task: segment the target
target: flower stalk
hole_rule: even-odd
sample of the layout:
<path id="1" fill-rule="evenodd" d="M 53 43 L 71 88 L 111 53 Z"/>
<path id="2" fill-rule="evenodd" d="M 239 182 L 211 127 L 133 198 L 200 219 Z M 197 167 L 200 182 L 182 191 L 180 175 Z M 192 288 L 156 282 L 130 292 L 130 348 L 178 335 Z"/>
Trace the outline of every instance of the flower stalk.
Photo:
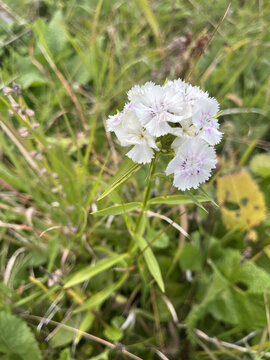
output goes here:
<path id="1" fill-rule="evenodd" d="M 150 166 L 150 172 L 149 174 L 147 187 L 145 192 L 142 207 L 140 213 L 137 219 L 135 227 L 134 234 L 138 234 L 141 233 L 142 222 L 144 213 L 147 207 L 147 205 L 149 198 L 155 172 L 158 158 L 159 158 L 159 154 L 156 154 L 156 155 L 153 159 Z"/>

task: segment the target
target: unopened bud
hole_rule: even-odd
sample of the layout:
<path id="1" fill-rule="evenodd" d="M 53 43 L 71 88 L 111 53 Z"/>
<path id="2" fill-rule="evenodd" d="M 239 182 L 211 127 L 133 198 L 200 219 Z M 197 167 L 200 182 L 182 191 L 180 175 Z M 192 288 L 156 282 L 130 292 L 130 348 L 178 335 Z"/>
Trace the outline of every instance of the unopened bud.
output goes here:
<path id="1" fill-rule="evenodd" d="M 32 109 L 27 109 L 26 108 L 25 113 L 28 117 L 32 117 L 36 114 L 35 113 Z"/>
<path id="2" fill-rule="evenodd" d="M 21 137 L 26 138 L 30 135 L 28 129 L 26 127 L 22 127 L 18 129 L 18 131 Z"/>
<path id="3" fill-rule="evenodd" d="M 38 122 L 34 122 L 31 126 L 31 127 L 33 130 L 37 128 L 37 126 L 38 128 L 40 124 Z"/>
<path id="4" fill-rule="evenodd" d="M 21 109 L 20 105 L 16 103 L 14 103 L 13 102 L 12 107 L 16 112 L 19 112 Z"/>
<path id="5" fill-rule="evenodd" d="M 43 157 L 41 152 L 38 152 L 35 157 L 35 158 L 37 161 L 41 161 Z"/>
<path id="6" fill-rule="evenodd" d="M 13 81 L 12 86 L 13 90 L 16 97 L 18 97 L 21 93 L 21 86 L 18 84 L 14 82 Z"/>
<path id="7" fill-rule="evenodd" d="M 46 168 L 42 168 L 40 171 L 40 174 L 43 175 L 47 173 L 47 169 Z"/>
<path id="8" fill-rule="evenodd" d="M 3 90 L 4 95 L 7 96 L 13 93 L 13 89 L 9 87 L 4 87 Z"/>

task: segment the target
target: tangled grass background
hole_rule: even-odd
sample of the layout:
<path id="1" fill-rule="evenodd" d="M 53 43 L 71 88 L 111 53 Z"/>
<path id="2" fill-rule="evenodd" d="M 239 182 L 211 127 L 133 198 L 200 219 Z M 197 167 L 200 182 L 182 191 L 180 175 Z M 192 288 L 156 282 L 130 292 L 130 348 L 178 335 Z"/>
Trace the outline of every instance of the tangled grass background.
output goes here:
<path id="1" fill-rule="evenodd" d="M 232 1 L 231 5 L 224 1 L 136 0 L 60 1 L 0 0 L 0 56 L 1 62 L 0 131 L 0 245 L 0 359 L 57 359 L 61 360 L 154 359 L 265 359 L 270 357 L 270 318 L 269 311 L 270 289 L 270 263 L 269 202 L 270 196 L 269 115 L 270 1 Z M 105 122 L 108 116 L 122 109 L 126 100 L 126 93 L 133 85 L 152 80 L 159 84 L 180 77 L 207 91 L 218 100 L 223 111 L 219 119 L 224 137 L 217 147 L 217 167 L 211 180 L 196 191 L 180 192 L 165 178 L 166 159 L 161 155 L 155 169 L 127 162 L 125 152 L 110 133 L 105 132 Z"/>

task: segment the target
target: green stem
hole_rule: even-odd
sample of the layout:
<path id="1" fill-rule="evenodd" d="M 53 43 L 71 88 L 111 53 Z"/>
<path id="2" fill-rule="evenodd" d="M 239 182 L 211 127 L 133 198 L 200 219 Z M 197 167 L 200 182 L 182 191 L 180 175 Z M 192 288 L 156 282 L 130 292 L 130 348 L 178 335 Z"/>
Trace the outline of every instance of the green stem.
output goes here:
<path id="1" fill-rule="evenodd" d="M 142 207 L 139 215 L 137 219 L 136 225 L 135 227 L 134 234 L 138 234 L 139 230 L 140 230 L 144 213 L 147 207 L 148 200 L 150 195 L 151 187 L 153 182 L 153 178 L 155 171 L 157 163 L 158 157 L 159 157 L 157 153 L 156 155 L 152 161 L 150 167 L 150 171 L 149 178 L 143 201 Z"/>

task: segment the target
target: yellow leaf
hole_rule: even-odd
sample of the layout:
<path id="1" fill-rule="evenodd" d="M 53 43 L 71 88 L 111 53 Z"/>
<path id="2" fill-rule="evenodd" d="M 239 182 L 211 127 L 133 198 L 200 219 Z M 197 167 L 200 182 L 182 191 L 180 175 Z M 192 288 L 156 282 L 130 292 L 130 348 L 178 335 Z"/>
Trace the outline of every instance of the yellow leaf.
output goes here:
<path id="1" fill-rule="evenodd" d="M 224 224 L 229 228 L 239 228 L 248 230 L 257 225 L 265 219 L 266 215 L 266 210 L 265 201 L 262 193 L 259 189 L 257 184 L 252 178 L 247 171 L 243 170 L 240 172 L 229 174 L 217 180 L 217 197 L 221 210 Z"/>
<path id="2" fill-rule="evenodd" d="M 256 231 L 254 230 L 250 230 L 247 234 L 247 239 L 251 241 L 256 242 L 258 239 L 258 235 Z"/>

